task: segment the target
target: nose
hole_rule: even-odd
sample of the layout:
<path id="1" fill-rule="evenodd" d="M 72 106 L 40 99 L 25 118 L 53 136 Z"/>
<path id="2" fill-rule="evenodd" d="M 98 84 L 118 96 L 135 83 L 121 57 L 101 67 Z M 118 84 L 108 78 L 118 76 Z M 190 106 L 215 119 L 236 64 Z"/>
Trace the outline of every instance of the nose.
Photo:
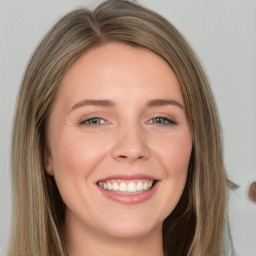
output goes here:
<path id="1" fill-rule="evenodd" d="M 134 162 L 138 160 L 145 160 L 149 158 L 151 153 L 148 144 L 144 131 L 138 127 L 126 127 L 126 129 L 121 129 L 117 132 L 116 137 L 116 141 L 112 149 L 112 156 L 115 160 L 122 161 Z"/>

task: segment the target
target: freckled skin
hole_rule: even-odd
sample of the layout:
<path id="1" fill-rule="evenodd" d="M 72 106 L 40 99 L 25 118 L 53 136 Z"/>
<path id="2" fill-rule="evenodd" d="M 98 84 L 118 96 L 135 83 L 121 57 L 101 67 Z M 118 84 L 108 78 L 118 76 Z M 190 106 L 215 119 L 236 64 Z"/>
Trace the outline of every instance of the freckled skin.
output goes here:
<path id="1" fill-rule="evenodd" d="M 67 207 L 65 226 L 66 233 L 75 239 L 70 239 L 69 244 L 76 243 L 83 239 L 126 239 L 148 237 L 158 237 L 147 247 L 154 247 L 157 243 L 161 243 L 161 230 L 163 220 L 169 215 L 176 205 L 182 193 L 185 184 L 192 145 L 191 137 L 184 109 L 174 105 L 146 107 L 148 102 L 155 99 L 172 99 L 184 106 L 183 99 L 178 81 L 174 73 L 164 60 L 149 50 L 117 43 L 109 43 L 90 50 L 79 58 L 69 69 L 62 82 L 50 116 L 48 130 L 50 155 L 46 155 L 45 165 L 49 175 L 54 175 L 57 185 L 63 200 Z M 124 205 L 104 198 L 95 183 L 111 175 L 128 174 L 132 175 L 138 173 L 152 176 L 159 180 L 159 186 L 155 194 L 148 200 L 140 204 L 132 205 Z M 76 103 L 86 99 L 108 100 L 114 103 L 114 106 L 101 106 L 87 105 L 71 110 Z M 154 118 L 159 116 L 163 116 L 175 120 L 176 124 L 158 124 Z M 101 117 L 104 121 L 97 125 L 90 125 L 84 121 L 93 117 Z"/>

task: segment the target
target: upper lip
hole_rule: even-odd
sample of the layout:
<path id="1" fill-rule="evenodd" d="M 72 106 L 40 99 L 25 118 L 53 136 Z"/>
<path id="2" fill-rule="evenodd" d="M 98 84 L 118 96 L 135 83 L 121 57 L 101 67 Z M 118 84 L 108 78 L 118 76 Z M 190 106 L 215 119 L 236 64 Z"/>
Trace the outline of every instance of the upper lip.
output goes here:
<path id="1" fill-rule="evenodd" d="M 97 182 L 107 180 L 141 180 L 139 179 L 148 180 L 160 180 L 155 177 L 151 176 L 152 175 L 141 174 L 137 173 L 139 174 L 123 174 L 111 175 L 103 178 L 97 181 Z"/>

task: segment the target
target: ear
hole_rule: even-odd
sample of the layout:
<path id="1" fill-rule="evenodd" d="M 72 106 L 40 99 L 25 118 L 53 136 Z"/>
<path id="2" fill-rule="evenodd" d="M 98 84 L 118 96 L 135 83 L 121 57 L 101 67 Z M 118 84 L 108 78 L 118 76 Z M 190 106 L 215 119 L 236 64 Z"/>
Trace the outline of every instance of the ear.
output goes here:
<path id="1" fill-rule="evenodd" d="M 48 175 L 53 175 L 53 166 L 52 157 L 49 149 L 47 148 L 45 148 L 44 153 L 44 166 L 45 170 Z"/>

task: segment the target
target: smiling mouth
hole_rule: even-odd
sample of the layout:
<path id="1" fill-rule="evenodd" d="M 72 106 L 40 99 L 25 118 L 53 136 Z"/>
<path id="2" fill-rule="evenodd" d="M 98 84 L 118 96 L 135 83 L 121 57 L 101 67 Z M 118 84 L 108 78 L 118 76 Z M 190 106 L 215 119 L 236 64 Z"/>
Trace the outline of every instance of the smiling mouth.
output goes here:
<path id="1" fill-rule="evenodd" d="M 97 182 L 97 185 L 104 190 L 116 193 L 135 194 L 151 190 L 153 187 L 157 182 L 157 180 L 154 180 L 145 179 L 141 180 L 106 180 Z"/>

